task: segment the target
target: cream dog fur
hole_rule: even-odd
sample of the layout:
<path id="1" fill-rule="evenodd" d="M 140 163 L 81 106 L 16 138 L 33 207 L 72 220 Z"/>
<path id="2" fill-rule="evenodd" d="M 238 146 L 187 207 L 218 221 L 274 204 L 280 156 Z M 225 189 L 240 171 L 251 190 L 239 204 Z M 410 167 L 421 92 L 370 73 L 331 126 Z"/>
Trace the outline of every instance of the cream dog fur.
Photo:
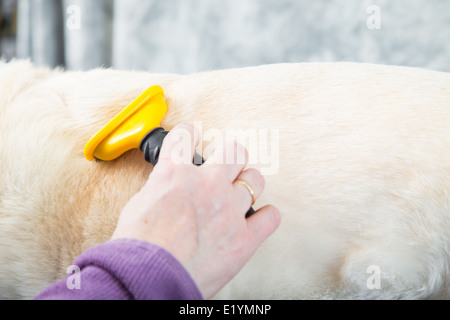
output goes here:
<path id="1" fill-rule="evenodd" d="M 450 298 L 450 74 L 411 68 L 349 63 L 282 64 L 181 76 L 107 70 L 72 72 L 34 68 L 29 62 L 0 63 L 0 297 L 10 299 L 30 299 L 52 282 L 65 276 L 75 257 L 90 247 L 108 240 L 123 206 L 143 185 L 151 171 L 140 151 L 132 151 L 112 163 L 85 161 L 82 150 L 89 138 L 147 87 L 158 83 L 165 89 L 169 112 L 162 125 L 169 130 L 179 123 L 201 122 L 203 130 L 235 128 L 259 130 L 269 129 L 279 133 L 279 167 L 276 174 L 267 174 L 265 191 L 254 208 L 270 203 L 276 205 L 284 215 L 281 227 L 259 250 L 238 276 L 218 294 L 218 299 L 407 299 Z"/>

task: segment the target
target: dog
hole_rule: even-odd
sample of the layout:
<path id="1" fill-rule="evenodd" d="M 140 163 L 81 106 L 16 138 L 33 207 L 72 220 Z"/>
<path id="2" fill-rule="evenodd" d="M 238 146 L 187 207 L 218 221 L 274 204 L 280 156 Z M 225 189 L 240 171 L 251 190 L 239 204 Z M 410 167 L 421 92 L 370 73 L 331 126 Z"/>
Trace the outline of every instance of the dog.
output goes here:
<path id="1" fill-rule="evenodd" d="M 164 88 L 168 112 L 161 125 L 168 131 L 181 123 L 200 124 L 204 133 L 223 132 L 234 129 L 264 133 L 257 137 L 263 146 L 248 150 L 255 160 L 250 166 L 265 170 L 266 189 L 253 208 L 274 204 L 282 214 L 282 225 L 258 250 L 242 270 L 214 299 L 449 299 L 450 292 L 450 74 L 416 68 L 345 62 L 281 64 L 180 75 L 103 69 L 80 72 L 35 67 L 28 61 L 0 62 L 0 298 L 5 299 L 31 299 L 52 283 L 65 277 L 75 258 L 89 248 L 109 240 L 115 228 L 121 210 L 132 196 L 138 192 L 151 174 L 152 166 L 144 161 L 143 153 L 136 149 L 111 162 L 87 161 L 83 155 L 84 146 L 90 138 L 142 92 L 153 84 Z M 269 166 L 257 154 L 264 145 L 274 162 Z"/>

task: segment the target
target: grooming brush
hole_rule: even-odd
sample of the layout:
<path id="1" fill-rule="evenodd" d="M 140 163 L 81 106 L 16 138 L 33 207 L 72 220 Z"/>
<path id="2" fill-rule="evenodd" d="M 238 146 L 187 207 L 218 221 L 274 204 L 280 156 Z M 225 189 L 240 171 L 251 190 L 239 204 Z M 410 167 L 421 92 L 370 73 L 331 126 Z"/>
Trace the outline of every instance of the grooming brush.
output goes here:
<path id="1" fill-rule="evenodd" d="M 169 132 L 164 130 L 161 126 L 162 121 L 167 112 L 167 105 L 164 99 L 164 92 L 162 88 L 158 86 L 153 86 L 148 89 L 115 117 L 89 141 L 85 148 L 84 153 L 87 160 L 92 161 L 96 159 L 107 161 L 115 160 L 127 152 L 134 149 L 140 149 L 144 154 L 145 160 L 155 166 L 158 162 L 160 152 L 165 138 Z M 205 160 L 195 152 L 194 163 L 199 166 L 204 164 Z M 246 218 L 252 216 L 255 212 L 252 207 L 247 213 Z"/>

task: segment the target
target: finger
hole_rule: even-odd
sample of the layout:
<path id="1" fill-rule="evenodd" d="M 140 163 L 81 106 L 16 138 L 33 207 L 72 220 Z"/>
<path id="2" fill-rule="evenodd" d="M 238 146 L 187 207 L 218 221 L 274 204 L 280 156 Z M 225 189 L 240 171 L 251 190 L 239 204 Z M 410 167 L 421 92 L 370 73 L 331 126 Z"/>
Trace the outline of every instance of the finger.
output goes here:
<path id="1" fill-rule="evenodd" d="M 251 239 L 251 244 L 253 252 L 271 235 L 277 230 L 280 225 L 281 221 L 281 215 L 278 209 L 273 206 L 269 205 L 258 210 L 254 215 L 247 219 L 247 228 L 249 236 L 248 238 Z"/>
<path id="2" fill-rule="evenodd" d="M 165 163 L 169 162 L 175 164 L 193 164 L 193 159 L 195 154 L 195 150 L 200 141 L 200 134 L 198 130 L 191 125 L 185 124 L 181 124 L 176 127 L 169 133 L 165 139 L 160 153 L 159 162 Z"/>
<path id="3" fill-rule="evenodd" d="M 237 178 L 233 185 L 238 198 L 240 202 L 240 207 L 243 211 L 247 212 L 254 203 L 260 197 L 263 192 L 265 185 L 265 179 L 259 171 L 255 169 L 249 169 L 242 172 Z"/>
<path id="4" fill-rule="evenodd" d="M 212 168 L 222 171 L 222 172 L 229 182 L 234 182 L 240 173 L 244 170 L 248 163 L 249 157 L 248 151 L 244 146 L 240 144 L 235 141 L 227 141 L 223 146 L 217 147 L 211 155 L 207 160 L 203 166 Z"/>

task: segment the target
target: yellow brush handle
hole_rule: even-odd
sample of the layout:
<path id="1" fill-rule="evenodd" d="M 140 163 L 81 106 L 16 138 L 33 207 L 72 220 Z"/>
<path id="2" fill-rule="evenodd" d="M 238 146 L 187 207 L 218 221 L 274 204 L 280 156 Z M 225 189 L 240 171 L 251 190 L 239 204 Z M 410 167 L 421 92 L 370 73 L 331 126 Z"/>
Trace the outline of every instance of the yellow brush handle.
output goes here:
<path id="1" fill-rule="evenodd" d="M 95 158 L 105 161 L 110 161 L 116 159 L 125 153 L 133 149 L 138 149 L 143 138 L 152 130 L 160 126 L 163 119 L 167 112 L 167 105 L 164 99 L 164 90 L 159 86 L 153 86 L 148 89 L 115 117 L 89 141 L 85 148 L 84 153 L 87 160 L 91 161 Z"/>

